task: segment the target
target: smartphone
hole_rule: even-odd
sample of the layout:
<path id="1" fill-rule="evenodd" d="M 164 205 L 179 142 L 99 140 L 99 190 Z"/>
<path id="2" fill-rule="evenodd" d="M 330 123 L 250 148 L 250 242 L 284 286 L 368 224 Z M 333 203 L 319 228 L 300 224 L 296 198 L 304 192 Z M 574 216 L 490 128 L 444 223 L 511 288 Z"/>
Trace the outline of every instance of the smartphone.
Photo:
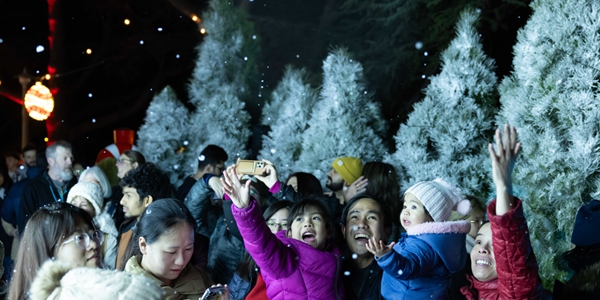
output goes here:
<path id="1" fill-rule="evenodd" d="M 262 175 L 265 171 L 266 164 L 264 161 L 254 160 L 239 160 L 237 164 L 236 165 L 236 173 L 241 174 L 258 175 Z"/>
<path id="2" fill-rule="evenodd" d="M 229 292 L 227 287 L 225 286 L 217 286 L 213 287 L 207 288 L 200 300 L 229 300 Z"/>

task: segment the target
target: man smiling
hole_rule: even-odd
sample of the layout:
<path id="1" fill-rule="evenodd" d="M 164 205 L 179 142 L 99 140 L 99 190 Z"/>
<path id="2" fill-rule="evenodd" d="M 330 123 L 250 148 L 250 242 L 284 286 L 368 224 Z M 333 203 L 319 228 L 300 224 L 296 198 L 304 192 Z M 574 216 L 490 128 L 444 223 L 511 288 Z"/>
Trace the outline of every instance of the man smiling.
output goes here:
<path id="1" fill-rule="evenodd" d="M 343 264 L 344 284 L 346 288 L 346 299 L 360 299 L 367 300 L 384 299 L 380 293 L 381 280 L 383 272 L 374 259 L 374 256 L 367 250 L 366 245 L 369 239 L 374 237 L 378 240 L 387 240 L 388 236 L 391 231 L 391 219 L 388 215 L 387 211 L 383 209 L 381 202 L 368 195 L 359 195 L 349 201 L 342 214 L 342 232 L 348 250 L 345 254 Z"/>

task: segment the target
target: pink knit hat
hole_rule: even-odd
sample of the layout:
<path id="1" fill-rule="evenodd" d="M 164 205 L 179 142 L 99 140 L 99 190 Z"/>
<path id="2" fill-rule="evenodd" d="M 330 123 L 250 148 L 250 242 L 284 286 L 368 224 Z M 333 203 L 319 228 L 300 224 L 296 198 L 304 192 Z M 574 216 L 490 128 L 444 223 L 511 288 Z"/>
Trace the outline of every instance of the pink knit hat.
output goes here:
<path id="1" fill-rule="evenodd" d="M 470 203 L 465 197 L 459 189 L 451 185 L 447 182 L 440 178 L 437 178 L 432 181 L 425 181 L 419 182 L 409 188 L 404 194 L 411 193 L 419 199 L 431 216 L 435 222 L 446 221 L 449 219 L 452 212 L 454 210 L 463 215 L 468 214 L 471 208 Z"/>

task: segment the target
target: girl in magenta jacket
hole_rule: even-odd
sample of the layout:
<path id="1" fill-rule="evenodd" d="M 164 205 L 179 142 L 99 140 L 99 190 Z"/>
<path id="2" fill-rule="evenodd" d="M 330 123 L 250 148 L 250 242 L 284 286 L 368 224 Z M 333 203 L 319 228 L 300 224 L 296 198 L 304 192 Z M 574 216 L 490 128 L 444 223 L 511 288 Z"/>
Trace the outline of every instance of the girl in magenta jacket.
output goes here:
<path id="1" fill-rule="evenodd" d="M 342 282 L 340 276 L 341 260 L 339 252 L 329 240 L 333 234 L 333 227 L 330 223 L 326 206 L 319 199 L 309 198 L 301 201 L 293 206 L 288 217 L 288 229 L 273 235 L 264 220 L 255 200 L 250 198 L 249 189 L 249 181 L 243 186 L 238 179 L 234 165 L 227 169 L 222 180 L 224 185 L 224 191 L 233 201 L 232 211 L 247 250 L 254 259 L 259 267 L 267 286 L 267 295 L 271 300 L 284 299 L 313 299 L 318 300 L 344 299 Z"/>

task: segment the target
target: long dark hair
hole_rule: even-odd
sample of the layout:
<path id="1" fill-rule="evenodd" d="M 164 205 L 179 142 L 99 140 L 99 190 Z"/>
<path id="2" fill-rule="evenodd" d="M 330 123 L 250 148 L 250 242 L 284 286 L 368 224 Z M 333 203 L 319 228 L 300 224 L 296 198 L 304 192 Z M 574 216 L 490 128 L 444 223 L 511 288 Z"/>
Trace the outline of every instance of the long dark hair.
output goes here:
<path id="1" fill-rule="evenodd" d="M 322 195 L 323 191 L 322 186 L 318 179 L 313 175 L 309 173 L 301 172 L 297 172 L 288 176 L 285 182 L 286 185 L 290 178 L 296 177 L 297 183 L 298 194 L 301 199 L 305 198 L 309 195 Z"/>
<path id="2" fill-rule="evenodd" d="M 124 270 L 127 261 L 133 256 L 141 254 L 139 247 L 139 238 L 143 236 L 148 244 L 152 244 L 158 240 L 163 234 L 170 234 L 171 230 L 180 225 L 186 223 L 190 225 L 192 229 L 195 228 L 195 221 L 188 209 L 179 199 L 167 198 L 165 199 L 158 199 L 149 204 L 143 212 L 133 230 L 133 236 L 125 251 L 119 270 Z"/>
<path id="3" fill-rule="evenodd" d="M 243 280 L 247 281 L 251 281 L 250 275 L 253 270 L 257 269 L 256 263 L 246 250 L 243 259 L 236 270 L 236 272 Z M 293 202 L 285 200 L 275 202 L 267 207 L 263 214 L 265 222 L 269 220 L 272 216 L 280 210 L 285 208 L 289 212 L 292 206 L 293 206 Z"/>
<path id="4" fill-rule="evenodd" d="M 366 194 L 373 196 L 374 198 L 382 201 L 384 205 L 382 208 L 391 208 L 391 216 L 397 216 L 400 214 L 402 206 L 402 202 L 400 194 L 399 179 L 395 169 L 391 164 L 380 162 L 369 162 L 364 165 L 362 175 L 368 180 L 368 184 L 366 188 Z M 392 222 L 398 217 L 393 218 Z"/>
<path id="5" fill-rule="evenodd" d="M 96 228 L 89 214 L 80 208 L 64 202 L 56 202 L 47 205 L 36 211 L 27 222 L 20 244 L 19 252 L 15 261 L 13 277 L 10 284 L 8 300 L 23 300 L 28 298 L 27 294 L 38 270 L 45 261 L 54 257 L 58 248 L 64 240 L 73 234 L 76 227 L 76 223 L 81 220 L 91 228 Z"/>
<path id="6" fill-rule="evenodd" d="M 132 164 L 137 162 L 138 164 L 138 166 L 143 164 L 146 163 L 146 160 L 144 156 L 141 152 L 134 150 L 125 150 L 123 153 L 126 157 L 130 159 Z"/>

